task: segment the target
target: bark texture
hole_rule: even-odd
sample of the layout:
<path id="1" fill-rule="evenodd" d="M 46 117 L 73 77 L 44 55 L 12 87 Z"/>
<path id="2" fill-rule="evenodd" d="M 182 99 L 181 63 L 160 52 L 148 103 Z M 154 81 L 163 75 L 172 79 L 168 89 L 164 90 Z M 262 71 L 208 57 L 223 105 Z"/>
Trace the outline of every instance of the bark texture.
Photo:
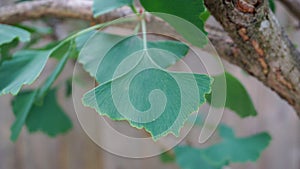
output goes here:
<path id="1" fill-rule="evenodd" d="M 231 57 L 224 57 L 228 60 L 233 63 L 238 65 L 263 82 L 267 86 L 275 91 L 291 105 L 293 106 L 300 116 L 300 55 L 288 38 L 284 30 L 282 29 L 273 13 L 269 9 L 267 0 L 206 0 L 205 3 L 207 7 L 215 18 L 220 22 L 224 29 L 234 41 L 237 46 L 232 49 L 241 54 Z"/>
<path id="2" fill-rule="evenodd" d="M 284 99 L 288 101 L 294 108 L 300 117 L 300 54 L 295 48 L 288 38 L 286 34 L 279 24 L 273 13 L 268 8 L 267 0 L 205 0 L 205 4 L 212 14 L 222 25 L 225 31 L 212 27 L 206 27 L 210 39 L 222 58 L 226 59 L 230 62 L 239 66 L 257 78 L 280 95 Z M 12 6 L 0 7 L 0 23 L 12 24 L 31 19 L 37 19 L 46 16 L 50 16 L 64 18 L 73 18 L 87 20 L 95 22 L 102 22 L 112 20 L 130 14 L 130 9 L 125 7 L 112 12 L 95 19 L 92 14 L 92 1 L 72 0 L 57 1 L 51 0 L 25 2 Z M 290 2 L 297 0 L 281 0 Z M 293 12 L 297 17 L 297 12 Z"/>

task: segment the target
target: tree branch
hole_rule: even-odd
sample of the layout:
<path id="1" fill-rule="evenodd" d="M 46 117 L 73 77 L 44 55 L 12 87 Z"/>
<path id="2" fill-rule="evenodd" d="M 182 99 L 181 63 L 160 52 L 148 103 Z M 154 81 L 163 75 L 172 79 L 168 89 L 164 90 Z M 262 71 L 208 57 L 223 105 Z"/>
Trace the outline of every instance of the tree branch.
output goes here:
<path id="1" fill-rule="evenodd" d="M 281 28 L 273 14 L 269 10 L 266 0 L 206 0 L 206 5 L 212 14 L 223 26 L 226 32 L 209 26 L 206 28 L 209 33 L 209 37 L 221 57 L 239 66 L 257 78 L 280 95 L 283 98 L 289 102 L 300 115 L 300 55 Z M 0 23 L 6 23 L 11 24 L 20 22 L 25 20 L 36 19 L 46 16 L 50 16 L 64 18 L 73 18 L 99 22 L 109 21 L 129 14 L 130 8 L 122 8 L 94 20 L 91 9 L 92 1 L 72 0 L 61 1 L 45 0 L 42 1 L 36 1 L 20 3 L 16 5 L 0 8 Z M 230 37 L 227 37 L 227 31 Z"/>
<path id="2" fill-rule="evenodd" d="M 0 23 L 11 24 L 18 23 L 22 21 L 34 19 L 38 19 L 45 16 L 49 16 L 61 18 L 70 18 L 86 20 L 92 21 L 99 22 L 116 19 L 123 16 L 125 16 L 131 11 L 128 7 L 126 10 L 122 9 L 117 10 L 113 12 L 95 19 L 92 14 L 92 10 L 91 10 L 93 2 L 92 1 L 74 0 L 43 0 L 39 1 L 34 1 L 18 3 L 18 4 L 10 6 L 5 6 L 0 8 Z"/>
<path id="3" fill-rule="evenodd" d="M 273 13 L 269 9 L 267 0 L 205 0 L 205 4 L 215 18 L 220 22 L 224 29 L 234 41 L 236 45 L 236 51 L 239 51 L 240 55 L 236 57 L 228 58 L 227 56 L 227 60 L 238 65 L 250 73 L 276 92 L 283 98 L 289 102 L 299 114 L 300 116 L 300 53 L 295 48 L 288 38 L 284 30 L 282 29 Z"/>

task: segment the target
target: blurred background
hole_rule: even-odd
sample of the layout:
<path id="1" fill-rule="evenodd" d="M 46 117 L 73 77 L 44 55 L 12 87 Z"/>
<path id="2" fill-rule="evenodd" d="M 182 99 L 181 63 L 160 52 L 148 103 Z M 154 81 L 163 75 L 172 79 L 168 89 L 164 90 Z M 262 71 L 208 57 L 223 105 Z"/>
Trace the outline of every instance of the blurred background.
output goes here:
<path id="1" fill-rule="evenodd" d="M 155 157 L 144 159 L 134 159 L 122 158 L 111 154 L 98 147 L 86 134 L 81 127 L 77 119 L 73 106 L 72 97 L 66 98 L 65 94 L 66 87 L 62 84 L 73 75 L 74 61 L 69 61 L 63 72 L 55 84 L 61 86 L 58 93 L 58 99 L 60 104 L 71 118 L 73 122 L 73 127 L 72 131 L 54 138 L 50 138 L 42 133 L 29 134 L 24 127 L 18 140 L 14 143 L 10 141 L 10 127 L 15 118 L 12 112 L 11 103 L 12 96 L 0 96 L 0 169 L 80 169 L 151 169 L 155 168 L 160 169 L 178 169 L 179 167 L 175 164 L 163 164 L 159 157 Z M 231 169 L 300 169 L 300 121 L 291 107 L 284 101 L 280 99 L 277 95 L 254 78 L 251 77 L 238 68 L 224 61 L 225 68 L 237 77 L 244 84 L 251 96 L 258 113 L 257 117 L 242 119 L 230 111 L 225 111 L 222 122 L 234 128 L 238 136 L 246 136 L 264 131 L 270 132 L 272 139 L 270 146 L 262 153 L 261 157 L 256 163 L 236 164 L 229 165 Z M 76 30 L 87 27 L 90 23 L 83 21 L 67 19 L 47 18 L 47 23 L 39 21 L 26 21 L 25 24 L 30 25 L 39 25 L 53 28 L 53 35 L 46 38 L 37 45 L 42 46 L 54 40 L 65 38 L 70 33 Z M 276 14 L 279 21 L 288 33 L 292 41 L 298 46 L 300 45 L 300 25 L 287 11 L 281 4 L 276 2 L 277 6 Z M 38 86 L 51 72 L 55 66 L 56 61 L 50 59 L 40 78 L 32 86 Z M 15 2 L 12 0 L 0 0 L 0 6 L 8 5 Z M 117 28 L 110 30 L 119 33 L 127 29 Z M 211 16 L 209 24 L 219 26 Z M 118 140 L 110 140 L 113 142 L 118 142 Z M 188 136 L 193 137 L 193 132 Z M 196 133 L 194 137 L 198 137 L 197 133 Z M 137 148 L 133 146 L 132 149 Z"/>

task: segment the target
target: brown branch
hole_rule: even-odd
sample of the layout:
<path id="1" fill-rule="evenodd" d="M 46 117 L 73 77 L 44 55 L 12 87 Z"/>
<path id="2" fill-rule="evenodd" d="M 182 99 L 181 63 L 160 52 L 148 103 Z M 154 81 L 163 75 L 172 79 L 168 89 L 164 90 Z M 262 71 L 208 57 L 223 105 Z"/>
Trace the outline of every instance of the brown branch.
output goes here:
<path id="1" fill-rule="evenodd" d="M 292 13 L 300 22 L 300 1 L 298 0 L 280 0 L 279 2 L 285 6 L 290 13 Z"/>
<path id="2" fill-rule="evenodd" d="M 39 19 L 45 16 L 49 16 L 61 18 L 70 18 L 86 20 L 101 22 L 101 21 L 112 20 L 126 15 L 130 10 L 129 8 L 120 10 L 120 9 L 106 15 L 104 15 L 98 18 L 97 19 L 93 18 L 91 7 L 93 2 L 88 0 L 43 0 L 39 1 L 34 1 L 19 3 L 15 5 L 9 6 L 5 6 L 0 8 L 0 23 L 13 24 L 18 23 L 22 21 L 34 19 Z"/>
<path id="3" fill-rule="evenodd" d="M 221 57 L 239 66 L 251 74 L 256 77 L 290 103 L 300 116 L 300 54 L 294 47 L 287 37 L 285 33 L 281 28 L 273 14 L 269 10 L 266 0 L 207 0 L 206 4 L 208 8 L 214 16 L 223 26 L 226 32 L 212 27 L 206 27 L 209 33 L 209 37 L 213 44 L 216 48 Z M 7 23 L 11 24 L 20 22 L 25 20 L 38 19 L 44 16 L 50 16 L 64 18 L 73 18 L 101 22 L 110 20 L 124 16 L 128 14 L 128 8 L 123 8 L 115 11 L 96 19 L 93 18 L 91 10 L 92 1 L 72 0 L 64 1 L 42 0 L 44 1 L 36 1 L 20 3 L 14 6 L 4 7 L 0 7 L 0 23 Z M 227 31 L 230 37 L 227 37 Z"/>
<path id="4" fill-rule="evenodd" d="M 257 78 L 280 95 L 284 99 L 288 101 L 294 108 L 300 117 L 300 53 L 295 48 L 288 38 L 284 30 L 282 29 L 273 13 L 269 9 L 267 0 L 205 0 L 205 4 L 212 14 L 221 24 L 225 30 L 233 40 L 236 45 L 233 49 L 240 54 L 235 57 L 224 57 L 229 61 L 236 64 Z"/>

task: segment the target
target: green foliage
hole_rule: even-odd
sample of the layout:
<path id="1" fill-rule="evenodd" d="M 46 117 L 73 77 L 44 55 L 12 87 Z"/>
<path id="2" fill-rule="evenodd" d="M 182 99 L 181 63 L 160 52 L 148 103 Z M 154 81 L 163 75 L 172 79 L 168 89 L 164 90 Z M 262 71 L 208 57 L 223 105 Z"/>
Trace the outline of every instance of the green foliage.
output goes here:
<path id="1" fill-rule="evenodd" d="M 32 51 L 26 50 L 28 51 L 18 51 L 18 52 L 14 54 L 13 58 L 4 62 L 3 63 L 0 67 L 0 77 L 1 81 L 0 86 L 0 95 L 11 93 L 11 94 L 16 95 L 24 84 L 32 84 L 35 80 L 40 74 L 44 67 L 50 55 L 50 51 Z"/>
<path id="2" fill-rule="evenodd" d="M 127 5 L 133 5 L 133 0 L 94 0 L 93 9 L 94 17 L 97 17 L 101 15 L 111 11 L 117 8 Z"/>
<path id="3" fill-rule="evenodd" d="M 37 92 L 35 91 L 33 92 L 24 93 L 17 96 L 13 102 L 13 112 L 15 113 L 16 119 L 14 123 L 11 128 L 11 140 L 15 141 L 18 137 L 25 122 L 28 115 L 35 100 L 36 94 Z"/>
<path id="4" fill-rule="evenodd" d="M 167 22 L 180 34 L 188 41 L 193 45 L 202 48 L 208 43 L 208 39 L 205 35 L 207 34 L 204 29 L 204 21 L 207 17 L 206 9 L 204 5 L 202 0 L 197 1 L 191 0 L 187 0 L 183 4 L 181 0 L 141 0 L 141 3 L 146 10 L 150 12 L 157 12 L 153 14 L 161 18 Z"/>
<path id="5" fill-rule="evenodd" d="M 269 6 L 271 10 L 275 13 L 276 11 L 276 5 L 274 1 L 275 0 L 269 0 Z"/>
<path id="6" fill-rule="evenodd" d="M 211 15 L 209 11 L 207 9 L 202 13 L 200 14 L 200 18 L 204 23 L 208 20 Z"/>
<path id="7" fill-rule="evenodd" d="M 0 65 L 6 60 L 10 59 L 12 57 L 11 52 L 12 49 L 18 46 L 19 42 L 18 39 L 14 39 L 14 40 L 8 43 L 7 43 L 0 45 Z"/>
<path id="8" fill-rule="evenodd" d="M 152 50 L 150 46 L 147 51 L 143 50 L 136 52 L 138 49 L 142 48 L 143 44 L 137 37 L 133 36 L 122 41 L 108 52 L 102 60 L 97 73 L 101 71 L 99 79 L 97 75 L 97 80 L 104 83 L 84 95 L 83 100 L 84 105 L 91 107 L 101 114 L 109 117 L 114 120 L 127 120 L 134 127 L 139 128 L 143 128 L 150 133 L 154 140 L 171 133 L 178 135 L 180 129 L 191 113 L 197 111 L 198 107 L 205 102 L 204 95 L 210 92 L 211 79 L 206 75 L 168 72 L 160 67 L 164 68 L 176 62 L 178 53 L 170 53 L 176 50 L 171 50 L 167 53 L 162 52 L 170 48 L 164 48 L 164 44 L 156 43 L 156 48 L 160 47 L 165 50 Z M 157 114 L 161 112 L 160 108 L 164 107 L 165 102 L 158 98 L 163 98 L 162 94 L 157 93 L 152 95 L 148 101 L 148 96 L 151 91 L 159 88 L 164 93 L 167 100 L 166 106 L 160 116 L 156 120 Z M 135 106 L 138 110 L 131 107 L 131 103 Z M 131 57 L 125 59 L 126 55 Z M 146 123 L 143 118 L 147 118 Z M 117 106 L 116 103 L 122 103 Z M 186 54 L 186 50 L 182 53 Z"/>
<path id="9" fill-rule="evenodd" d="M 161 154 L 160 155 L 160 160 L 164 163 L 170 163 L 175 162 L 176 158 L 174 154 L 172 153 L 174 152 L 168 151 L 166 152 L 165 152 Z"/>
<path id="10" fill-rule="evenodd" d="M 255 116 L 258 114 L 257 113 L 250 97 L 248 93 L 241 82 L 229 73 L 225 73 L 227 90 L 226 101 L 225 107 L 228 108 L 236 113 L 242 118 L 248 117 L 251 116 Z M 221 76 L 217 76 L 213 78 L 215 79 L 213 84 L 215 88 L 218 88 L 218 90 L 223 90 L 225 86 L 221 86 L 217 85 L 221 83 L 217 83 L 222 80 Z M 217 102 L 212 105 L 212 106 L 216 107 L 220 107 L 224 106 Z M 211 103 L 211 94 L 210 94 L 206 96 L 208 103 Z"/>
<path id="11" fill-rule="evenodd" d="M 223 164 L 215 164 L 207 159 L 205 155 L 205 151 L 201 149 L 194 148 L 189 146 L 178 146 L 176 147 L 175 147 L 174 151 L 176 155 L 176 162 L 179 166 L 182 169 L 200 169 L 198 168 L 205 169 L 222 169 Z"/>
<path id="12" fill-rule="evenodd" d="M 195 148 L 188 146 L 178 146 L 174 148 L 176 162 L 180 167 L 182 169 L 199 169 L 197 168 L 206 169 L 220 169 L 224 166 L 237 162 L 241 163 L 245 163 L 250 161 L 254 162 L 258 159 L 264 149 L 269 145 L 271 138 L 268 133 L 260 133 L 249 137 L 237 138 L 234 134 L 232 129 L 225 125 L 221 125 L 219 128 L 219 133 L 221 138 L 221 142 L 217 143 L 206 148 Z"/>
<path id="13" fill-rule="evenodd" d="M 15 27 L 7 25 L 1 24 L 0 25 L 0 45 L 11 42 L 12 41 L 16 38 L 20 40 L 22 42 L 26 42 L 30 40 L 30 33 L 22 29 Z"/>
<path id="14" fill-rule="evenodd" d="M 104 33 L 97 30 L 113 24 L 132 21 L 143 20 L 143 15 L 137 14 L 138 18 L 125 18 L 112 22 L 96 25 L 72 35 L 65 40 L 48 45 L 42 50 L 21 50 L 10 57 L 10 50 L 18 45 L 18 40 L 27 43 L 30 39 L 30 33 L 39 35 L 33 37 L 31 42 L 25 44 L 25 49 L 33 45 L 42 35 L 51 33 L 50 29 L 42 29 L 23 26 L 16 27 L 0 24 L 0 52 L 1 56 L 0 67 L 0 95 L 11 93 L 16 95 L 24 84 L 32 84 L 42 71 L 49 57 L 56 58 L 59 62 L 53 72 L 39 88 L 19 93 L 13 100 L 12 105 L 16 120 L 11 128 L 11 140 L 16 141 L 25 123 L 30 132 L 42 131 L 50 136 L 54 136 L 66 132 L 72 128 L 72 122 L 57 102 L 56 95 L 57 89 L 51 87 L 63 69 L 68 59 L 81 53 L 78 60 L 87 72 L 99 82 L 99 86 L 86 93 L 82 99 L 84 104 L 95 109 L 101 115 L 107 116 L 114 120 L 127 120 L 130 125 L 139 129 L 143 128 L 150 133 L 154 141 L 172 132 L 177 137 L 184 123 L 189 119 L 191 113 L 196 111 L 206 101 L 205 94 L 211 103 L 211 95 L 207 95 L 211 91 L 212 79 L 206 75 L 170 72 L 165 69 L 184 57 L 189 52 L 189 47 L 182 43 L 174 41 L 147 41 L 145 33 L 142 41 L 138 36 L 125 37 Z M 223 125 L 219 129 L 221 141 L 209 147 L 200 149 L 187 146 L 179 146 L 174 149 L 174 153 L 168 152 L 161 155 L 161 159 L 165 162 L 175 162 L 183 169 L 219 169 L 233 162 L 244 162 L 257 160 L 262 152 L 269 144 L 271 138 L 266 132 L 247 137 L 241 138 L 236 137 L 232 129 Z M 140 0 L 143 7 L 150 12 L 160 12 L 154 15 L 162 18 L 173 27 L 188 41 L 194 46 L 202 47 L 207 44 L 207 38 L 205 37 L 204 24 L 211 14 L 205 7 L 202 0 L 197 1 L 191 0 L 184 1 L 180 0 Z M 241 83 L 231 75 L 226 72 L 227 88 L 227 100 L 225 106 L 235 112 L 241 117 L 255 116 L 257 113 L 247 92 Z M 94 0 L 93 11 L 95 16 L 99 16 L 127 4 L 136 13 L 132 0 Z M 67 91 L 65 95 L 69 96 L 71 92 L 71 82 L 67 80 L 66 85 Z M 271 9 L 275 10 L 274 2 L 270 0 Z M 219 79 L 217 75 L 214 85 L 218 84 Z M 215 107 L 224 106 L 214 102 Z M 225 86 L 217 86 L 221 91 Z M 201 124 L 198 117 L 197 125 Z M 76 43 L 72 43 L 74 38 Z"/>
<path id="15" fill-rule="evenodd" d="M 23 92 L 16 96 L 12 103 L 13 109 L 16 116 L 16 120 L 11 129 L 12 131 L 11 139 L 14 141 L 16 140 L 20 132 L 22 127 L 25 123 L 29 131 L 30 132 L 34 132 L 41 131 L 51 136 L 55 136 L 58 134 L 64 133 L 72 128 L 72 124 L 69 118 L 60 107 L 56 100 L 56 89 L 54 89 L 49 91 L 44 99 L 42 106 L 34 103 L 35 98 L 37 95 L 37 91 L 31 91 Z"/>
<path id="16" fill-rule="evenodd" d="M 21 93 L 15 97 L 15 99 L 13 102 L 13 109 L 16 116 L 16 120 L 11 128 L 12 133 L 11 140 L 15 141 L 18 137 L 25 122 L 30 132 L 34 132 L 40 130 L 46 133 L 51 136 L 54 136 L 60 133 L 67 131 L 72 125 L 69 119 L 64 114 L 58 105 L 56 101 L 55 94 L 48 93 L 52 84 L 53 84 L 55 80 L 62 70 L 69 56 L 69 52 L 65 50 L 65 53 L 63 57 L 60 61 L 55 69 L 40 88 L 36 90 L 29 92 Z M 42 112 L 50 113 L 50 117 L 43 115 L 43 117 L 51 118 L 49 123 L 55 124 L 55 122 L 60 123 L 55 125 L 58 127 L 53 127 L 53 130 L 50 129 L 49 124 L 45 123 L 40 124 L 34 121 L 41 117 Z M 47 52 L 47 55 L 40 55 L 48 58 L 51 52 Z M 35 54 L 37 51 L 34 52 L 29 54 Z M 55 113 L 51 113 L 51 111 L 56 111 Z M 52 92 L 54 93 L 54 89 Z M 35 55 L 28 55 L 33 56 Z M 36 113 L 29 113 L 34 112 Z"/>
<path id="17" fill-rule="evenodd" d="M 203 20 L 200 19 L 200 15 L 205 11 L 204 1 L 200 0 L 194 1 L 196 0 L 185 0 L 184 2 L 181 0 L 140 0 L 140 1 L 142 5 L 147 11 L 152 12 L 156 12 L 169 14 L 177 16 L 186 20 L 194 24 L 195 25 L 204 32 L 204 24 Z"/>
<path id="18" fill-rule="evenodd" d="M 78 50 L 82 50 L 80 56 L 79 54 L 78 62 L 82 64 L 84 69 L 93 77 L 96 77 L 96 73 L 99 65 L 107 52 L 115 45 L 121 40 L 124 38 L 116 35 L 114 35 L 95 31 L 91 31 L 89 32 L 81 35 L 76 38 L 76 45 Z M 85 46 L 85 45 L 88 41 L 88 45 Z"/>
<path id="19" fill-rule="evenodd" d="M 207 157 L 213 162 L 219 164 L 225 164 L 231 162 L 239 162 L 241 163 L 251 161 L 255 161 L 259 158 L 261 153 L 269 144 L 271 140 L 271 136 L 267 133 L 261 133 L 247 137 L 239 138 L 236 137 L 232 129 L 224 125 L 221 125 L 219 131 L 222 138 L 222 141 L 204 150 Z"/>

